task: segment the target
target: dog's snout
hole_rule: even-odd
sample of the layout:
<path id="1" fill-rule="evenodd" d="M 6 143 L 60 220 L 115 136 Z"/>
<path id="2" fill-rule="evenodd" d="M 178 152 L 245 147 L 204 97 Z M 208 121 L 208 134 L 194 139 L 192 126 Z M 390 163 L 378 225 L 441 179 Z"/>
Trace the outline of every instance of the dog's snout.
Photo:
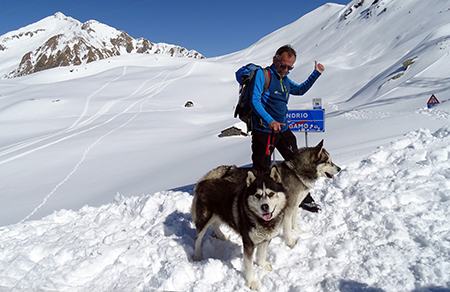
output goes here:
<path id="1" fill-rule="evenodd" d="M 269 205 L 267 204 L 262 204 L 261 206 L 261 210 L 264 212 L 268 212 L 269 210 Z"/>
<path id="2" fill-rule="evenodd" d="M 340 167 L 336 165 L 338 173 L 339 171 L 340 173 L 341 169 Z"/>

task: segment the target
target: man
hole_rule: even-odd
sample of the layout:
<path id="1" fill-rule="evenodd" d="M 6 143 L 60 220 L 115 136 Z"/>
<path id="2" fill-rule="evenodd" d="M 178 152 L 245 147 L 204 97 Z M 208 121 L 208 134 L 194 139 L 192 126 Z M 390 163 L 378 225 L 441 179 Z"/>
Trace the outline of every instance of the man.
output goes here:
<path id="1" fill-rule="evenodd" d="M 287 76 L 294 67 L 296 59 L 296 51 L 289 45 L 285 45 L 278 49 L 273 59 L 273 63 L 269 68 L 269 73 L 271 77 L 268 89 L 263 93 L 265 78 L 262 70 L 256 70 L 252 100 L 253 113 L 252 120 L 253 125 L 252 136 L 252 155 L 253 167 L 259 172 L 268 171 L 270 166 L 270 157 L 275 147 L 285 160 L 289 160 L 292 154 L 292 150 L 298 148 L 295 135 L 289 129 L 287 123 L 286 116 L 288 109 L 287 105 L 289 100 L 290 94 L 297 95 L 302 95 L 307 92 L 325 69 L 322 64 L 315 62 L 315 69 L 306 81 L 299 85 L 291 81 Z M 312 212 L 317 212 L 321 209 L 308 194 L 300 206 L 305 209 Z"/>

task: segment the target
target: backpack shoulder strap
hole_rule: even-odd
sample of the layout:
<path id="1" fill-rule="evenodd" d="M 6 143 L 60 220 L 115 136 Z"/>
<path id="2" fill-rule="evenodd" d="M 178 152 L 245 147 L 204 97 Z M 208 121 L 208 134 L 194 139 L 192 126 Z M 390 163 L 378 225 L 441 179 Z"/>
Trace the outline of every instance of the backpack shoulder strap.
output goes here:
<path id="1" fill-rule="evenodd" d="M 265 93 L 269 86 L 271 79 L 271 73 L 270 73 L 268 68 L 264 68 L 262 69 L 264 74 L 265 80 L 264 86 L 263 89 L 263 94 Z"/>

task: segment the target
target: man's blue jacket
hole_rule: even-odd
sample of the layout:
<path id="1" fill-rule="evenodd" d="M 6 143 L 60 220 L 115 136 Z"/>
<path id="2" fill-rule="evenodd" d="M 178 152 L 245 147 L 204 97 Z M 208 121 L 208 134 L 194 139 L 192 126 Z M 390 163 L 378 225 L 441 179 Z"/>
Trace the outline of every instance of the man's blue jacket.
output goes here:
<path id="1" fill-rule="evenodd" d="M 282 127 L 281 132 L 285 132 L 288 128 L 286 116 L 288 112 L 288 103 L 290 94 L 297 95 L 303 95 L 309 90 L 321 74 L 315 69 L 306 81 L 299 85 L 291 81 L 286 75 L 282 79 L 273 64 L 269 68 L 269 72 L 271 75 L 271 80 L 266 92 L 262 95 L 265 79 L 264 74 L 262 69 L 258 69 L 255 74 L 253 94 L 252 98 L 253 116 L 252 115 L 253 129 L 256 130 L 266 132 L 270 132 L 269 124 L 273 121 L 286 124 L 286 125 Z"/>

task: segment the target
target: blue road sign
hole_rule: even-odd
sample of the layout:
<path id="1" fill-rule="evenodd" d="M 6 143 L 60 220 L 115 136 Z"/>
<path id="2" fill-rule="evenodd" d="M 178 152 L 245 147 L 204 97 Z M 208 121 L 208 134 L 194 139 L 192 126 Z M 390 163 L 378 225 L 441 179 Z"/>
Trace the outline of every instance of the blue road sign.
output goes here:
<path id="1" fill-rule="evenodd" d="M 288 111 L 287 118 L 288 125 L 291 131 L 314 132 L 325 132 L 324 117 L 324 109 L 316 109 L 314 110 L 292 110 Z"/>

